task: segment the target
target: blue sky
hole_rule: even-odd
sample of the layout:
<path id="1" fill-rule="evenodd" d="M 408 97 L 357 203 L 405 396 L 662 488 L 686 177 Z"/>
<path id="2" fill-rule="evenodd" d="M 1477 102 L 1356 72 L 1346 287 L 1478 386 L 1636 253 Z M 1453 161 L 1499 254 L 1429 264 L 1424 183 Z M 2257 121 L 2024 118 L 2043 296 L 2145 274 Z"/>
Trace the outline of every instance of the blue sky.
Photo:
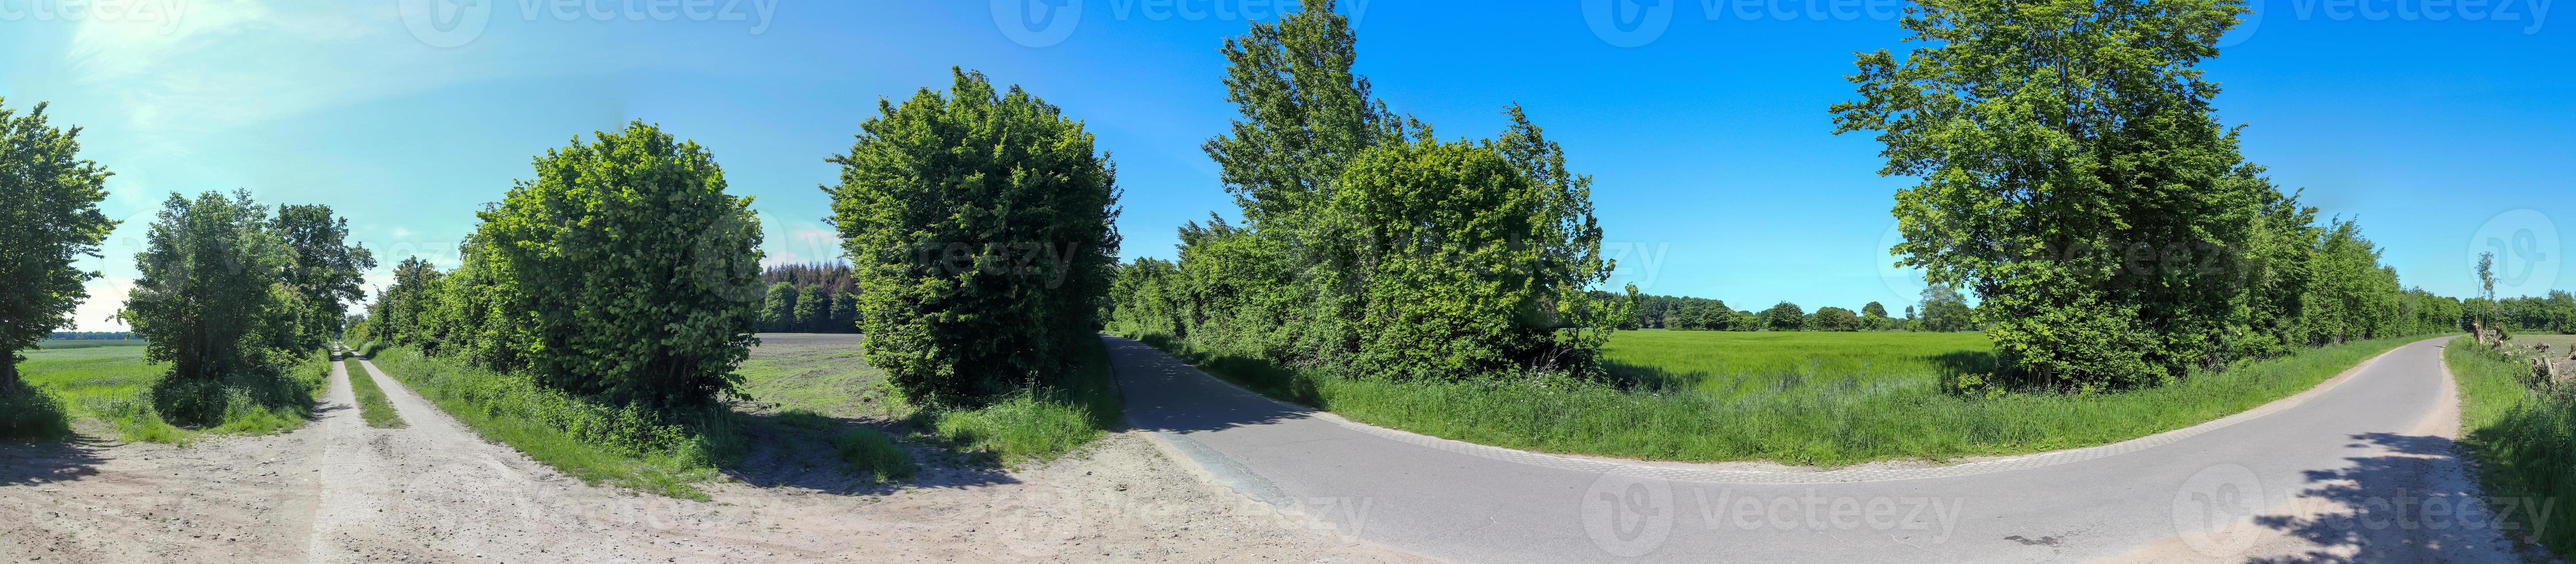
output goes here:
<path id="1" fill-rule="evenodd" d="M 13 108 L 47 100 L 57 123 L 83 126 L 84 155 L 115 170 L 107 213 L 129 221 L 110 240 L 80 328 L 111 330 L 152 210 L 170 191 L 252 189 L 262 201 L 331 204 L 387 265 L 416 252 L 448 265 L 476 210 L 530 174 L 530 158 L 588 133 L 642 118 L 711 148 L 736 194 L 756 195 L 773 262 L 829 259 L 838 251 L 824 224 L 830 155 L 844 151 L 880 99 L 946 85 L 952 64 L 1023 86 L 1085 122 L 1119 163 L 1126 256 L 1171 256 L 1175 226 L 1233 208 L 1199 146 L 1235 115 L 1222 98 L 1220 43 L 1278 8 L 1261 0 L 810 1 L 790 0 L 367 0 L 363 1 L 131 0 L 112 9 L 55 0 L 0 0 L 0 94 Z M 1920 280 L 1889 266 L 1891 194 L 1911 181 L 1881 177 L 1873 140 L 1832 134 L 1826 106 L 1849 98 L 1853 52 L 1901 47 L 1890 0 L 1600 0 L 1455 4 L 1374 0 L 1343 3 L 1360 36 L 1361 68 L 1392 108 L 1428 120 L 1444 137 L 1489 137 L 1503 126 L 1499 109 L 1517 100 L 1595 181 L 1594 198 L 1622 278 L 1654 293 L 1717 297 L 1745 310 L 1787 299 L 1810 307 L 1911 302 Z M 2572 287 L 2560 229 L 2576 229 L 2576 20 L 2554 21 L 2551 0 L 2493 0 L 2479 9 L 2444 0 L 2263 0 L 2208 72 L 2227 89 L 2217 102 L 2223 120 L 2245 124 L 2245 153 L 2328 214 L 2357 217 L 2407 283 L 2450 295 L 2470 294 L 2472 252 L 2491 239 L 2506 245 L 2506 295 Z"/>

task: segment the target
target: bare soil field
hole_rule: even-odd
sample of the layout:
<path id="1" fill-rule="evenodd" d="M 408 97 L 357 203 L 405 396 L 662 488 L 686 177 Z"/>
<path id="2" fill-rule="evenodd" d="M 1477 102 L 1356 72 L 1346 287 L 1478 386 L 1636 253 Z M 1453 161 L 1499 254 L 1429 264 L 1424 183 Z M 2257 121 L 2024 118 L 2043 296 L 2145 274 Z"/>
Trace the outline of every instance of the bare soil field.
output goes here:
<path id="1" fill-rule="evenodd" d="M 713 501 L 687 501 L 590 486 L 479 437 L 363 361 L 353 360 L 334 375 L 315 423 L 293 433 L 264 437 L 211 437 L 188 448 L 87 439 L 55 444 L 0 445 L 0 524 L 0 562 L 803 562 L 1075 562 L 1120 561 L 1229 562 L 1412 562 L 1423 558 L 1353 539 L 1196 478 L 1140 434 L 1119 432 L 1072 456 L 1013 469 L 932 460 L 914 480 L 894 485 L 866 483 L 789 449 L 756 449 L 744 470 L 703 486 Z M 350 377 L 375 378 L 410 428 L 367 428 L 353 405 Z M 770 351 L 836 349 L 829 341 Z M 862 413 L 844 413 L 854 424 L 885 424 Z"/>

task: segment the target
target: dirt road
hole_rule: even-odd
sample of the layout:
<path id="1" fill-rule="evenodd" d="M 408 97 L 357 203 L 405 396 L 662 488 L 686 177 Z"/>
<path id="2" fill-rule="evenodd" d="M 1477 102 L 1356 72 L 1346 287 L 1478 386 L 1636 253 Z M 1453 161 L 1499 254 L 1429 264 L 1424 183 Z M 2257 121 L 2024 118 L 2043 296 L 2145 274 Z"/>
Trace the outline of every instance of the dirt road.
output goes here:
<path id="1" fill-rule="evenodd" d="M 0 446 L 0 523 L 0 562 L 498 562 L 525 561 L 619 562 L 1226 561 L 1417 561 L 1414 556 L 1361 542 L 1195 478 L 1142 437 L 1117 433 L 1080 455 L 1018 471 L 932 471 L 908 486 L 855 494 L 796 487 L 754 487 L 733 479 L 702 485 L 714 501 L 686 501 L 591 486 L 482 439 L 364 361 L 351 361 L 360 371 L 335 370 L 315 422 L 278 437 L 214 437 L 187 448 L 90 440 L 52 445 Z M 357 415 L 349 377 L 374 377 L 410 427 L 372 429 Z"/>

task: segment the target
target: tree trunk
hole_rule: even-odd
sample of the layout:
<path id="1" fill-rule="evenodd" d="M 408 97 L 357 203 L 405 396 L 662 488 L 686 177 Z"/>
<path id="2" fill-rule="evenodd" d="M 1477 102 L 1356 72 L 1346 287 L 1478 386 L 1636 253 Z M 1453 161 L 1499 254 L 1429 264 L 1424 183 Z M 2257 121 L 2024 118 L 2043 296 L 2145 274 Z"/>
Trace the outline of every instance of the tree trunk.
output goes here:
<path id="1" fill-rule="evenodd" d="M 16 387 L 19 380 L 14 351 L 0 352 L 0 391 Z"/>

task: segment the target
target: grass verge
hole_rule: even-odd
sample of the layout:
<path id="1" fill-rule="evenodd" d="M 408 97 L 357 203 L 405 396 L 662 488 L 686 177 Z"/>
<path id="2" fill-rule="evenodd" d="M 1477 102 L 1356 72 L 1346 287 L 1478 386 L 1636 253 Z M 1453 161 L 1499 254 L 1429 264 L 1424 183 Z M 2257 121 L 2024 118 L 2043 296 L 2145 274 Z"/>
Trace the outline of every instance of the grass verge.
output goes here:
<path id="1" fill-rule="evenodd" d="M 2488 351 L 2464 336 L 2450 342 L 2444 351 L 2445 362 L 2456 381 L 2461 398 L 2462 442 L 2478 460 L 2479 477 L 2489 497 L 2516 497 L 2534 500 L 2560 500 L 2576 491 L 2576 387 L 2537 388 L 2525 384 L 2532 368 Z M 2561 555 L 2576 549 L 2576 516 L 2576 504 L 2554 503 L 2533 506 L 2541 515 L 2519 512 L 2507 515 L 2540 544 Z"/>
<path id="2" fill-rule="evenodd" d="M 469 367 L 449 359 L 424 357 L 410 347 L 382 349 L 373 360 L 379 368 L 486 438 L 502 442 L 536 460 L 592 484 L 604 483 L 677 498 L 707 501 L 708 495 L 690 484 L 716 476 L 718 464 L 742 451 L 741 436 L 733 413 L 720 411 L 686 416 L 659 415 L 640 408 L 606 406 L 539 386 L 527 376 Z"/>
<path id="3" fill-rule="evenodd" d="M 1885 460 L 1944 460 L 1967 456 L 2008 455 L 2107 444 L 2188 426 L 2249 409 L 2312 387 L 2365 360 L 2421 337 L 2372 340 L 2307 350 L 2288 357 L 2239 363 L 2220 373 L 2196 373 L 2182 383 L 2158 388 L 2107 394 L 2016 393 L 1994 398 L 1967 398 L 1939 391 L 1940 371 L 1911 368 L 1905 363 L 1859 363 L 1849 371 L 1814 369 L 1766 373 L 1716 373 L 1667 359 L 1726 352 L 1656 350 L 1672 346 L 1629 347 L 1635 336 L 1624 333 L 1612 340 L 1610 360 L 1686 377 L 1628 387 L 1561 379 L 1481 378 L 1450 382 L 1396 381 L 1323 369 L 1287 369 L 1250 357 L 1196 349 L 1153 334 L 1139 339 L 1191 362 L 1208 373 L 1264 395 L 1330 411 L 1358 421 L 1450 439 L 1529 450 L 1682 461 L 1763 460 L 1829 466 Z M 1866 347 L 1875 334 L 1843 333 L 1856 344 L 1806 343 L 1797 347 L 1820 358 L 1841 353 L 1836 346 Z"/>
<path id="4" fill-rule="evenodd" d="M 345 369 L 362 417 L 368 426 L 378 428 L 401 428 L 407 426 L 375 380 L 361 365 Z M 346 364 L 352 361 L 339 361 Z"/>
<path id="5" fill-rule="evenodd" d="M 1051 460 L 1089 444 L 1118 423 L 1122 408 L 1115 392 L 1105 347 L 1092 338 L 1093 346 L 1073 348 L 1084 352 L 1076 371 L 1056 387 L 1019 391 L 974 407 L 924 407 L 913 415 L 914 421 L 964 450 L 988 452 L 1004 464 Z"/>
<path id="6" fill-rule="evenodd" d="M 907 479 L 914 474 L 915 468 L 907 452 L 882 433 L 869 429 L 854 428 L 841 431 L 833 437 L 832 443 L 839 456 L 856 470 L 871 473 L 880 481 L 893 481 Z"/>

